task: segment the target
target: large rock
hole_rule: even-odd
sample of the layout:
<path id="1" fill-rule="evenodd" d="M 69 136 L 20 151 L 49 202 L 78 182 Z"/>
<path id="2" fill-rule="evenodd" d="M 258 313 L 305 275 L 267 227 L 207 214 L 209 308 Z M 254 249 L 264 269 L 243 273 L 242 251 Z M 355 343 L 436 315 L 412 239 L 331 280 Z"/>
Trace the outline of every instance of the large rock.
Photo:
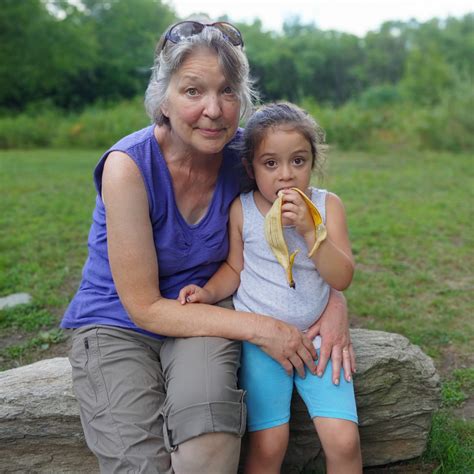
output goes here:
<path id="1" fill-rule="evenodd" d="M 432 361 L 416 346 L 400 335 L 376 331 L 351 330 L 358 361 L 358 371 L 355 381 L 364 464 L 368 466 L 379 465 L 420 456 L 425 448 L 433 411 L 439 406 L 439 379 Z M 70 367 L 67 358 L 55 358 L 0 373 L 0 472 L 65 473 L 98 472 L 97 462 L 85 445 L 80 424 L 77 404 L 72 393 Z M 320 446 L 305 407 L 296 394 L 293 400 L 290 443 L 283 472 L 288 473 L 299 472 L 303 467 L 314 468 L 321 462 Z"/>

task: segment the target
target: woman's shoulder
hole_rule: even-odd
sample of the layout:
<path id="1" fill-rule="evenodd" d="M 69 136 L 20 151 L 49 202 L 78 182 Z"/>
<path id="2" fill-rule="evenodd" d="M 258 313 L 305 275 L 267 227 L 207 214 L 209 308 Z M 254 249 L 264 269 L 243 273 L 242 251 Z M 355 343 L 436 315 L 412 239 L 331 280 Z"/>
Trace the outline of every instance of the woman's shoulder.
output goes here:
<path id="1" fill-rule="evenodd" d="M 135 173 L 134 167 L 140 168 L 144 157 L 152 154 L 150 150 L 150 144 L 154 138 L 154 124 L 134 132 L 122 138 L 118 141 L 103 154 L 96 166 L 94 173 L 94 180 L 97 191 L 101 194 L 102 178 L 105 165 L 109 157 L 113 157 L 114 165 L 118 172 L 121 171 L 127 176 L 131 170 L 133 176 Z"/>
<path id="2" fill-rule="evenodd" d="M 119 140 L 104 153 L 105 157 L 113 151 L 120 151 L 128 154 L 133 149 L 142 145 L 150 142 L 150 140 L 154 139 L 154 125 L 151 125 L 144 128 L 129 134 Z"/>

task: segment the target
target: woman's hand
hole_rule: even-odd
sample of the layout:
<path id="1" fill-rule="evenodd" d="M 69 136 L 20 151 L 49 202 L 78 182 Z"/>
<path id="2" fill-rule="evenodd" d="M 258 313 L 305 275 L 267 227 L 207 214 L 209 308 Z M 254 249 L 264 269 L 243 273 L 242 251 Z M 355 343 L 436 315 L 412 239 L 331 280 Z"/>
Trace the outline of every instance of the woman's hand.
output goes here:
<path id="1" fill-rule="evenodd" d="M 183 287 L 180 291 L 177 300 L 183 305 L 187 303 L 203 303 L 210 304 L 214 303 L 211 293 L 206 289 L 193 284 Z"/>
<path id="2" fill-rule="evenodd" d="M 272 318 L 261 316 L 257 316 L 257 321 L 255 331 L 256 336 L 249 341 L 258 346 L 275 360 L 280 363 L 290 376 L 293 372 L 294 368 L 303 379 L 305 376 L 305 364 L 314 375 L 316 372 L 316 366 L 314 361 L 317 356 L 316 351 L 312 342 L 307 335 L 300 332 L 296 327 Z"/>
<path id="3" fill-rule="evenodd" d="M 310 327 L 306 334 L 312 341 L 317 335 L 321 336 L 322 341 L 317 368 L 317 375 L 322 376 L 326 368 L 328 360 L 331 359 L 332 363 L 332 379 L 334 384 L 338 385 L 339 383 L 341 364 L 344 370 L 344 376 L 347 381 L 351 381 L 352 375 L 356 370 L 355 354 L 353 348 L 350 338 L 348 318 L 347 313 L 347 307 L 344 295 L 337 290 L 331 289 L 329 301 L 327 306 L 324 312 L 315 324 Z"/>

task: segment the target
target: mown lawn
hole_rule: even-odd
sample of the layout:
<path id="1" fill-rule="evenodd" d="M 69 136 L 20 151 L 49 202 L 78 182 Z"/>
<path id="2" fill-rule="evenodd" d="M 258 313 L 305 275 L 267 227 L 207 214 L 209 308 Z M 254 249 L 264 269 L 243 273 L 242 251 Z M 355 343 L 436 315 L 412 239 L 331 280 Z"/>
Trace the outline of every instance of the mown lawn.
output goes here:
<path id="1" fill-rule="evenodd" d="M 327 176 L 321 185 L 337 193 L 345 202 L 357 268 L 355 279 L 347 293 L 352 321 L 354 326 L 398 332 L 403 334 L 433 357 L 442 374 L 445 407 L 436 418 L 427 459 L 439 466 L 437 472 L 473 472 L 473 423 L 454 419 L 449 413 L 474 394 L 472 361 L 474 264 L 473 200 L 474 178 L 471 155 L 465 154 L 396 151 L 380 153 L 354 153 L 331 151 Z M 81 269 L 86 255 L 86 242 L 95 196 L 92 180 L 92 171 L 101 151 L 54 150 L 0 151 L 0 181 L 2 192 L 0 208 L 0 296 L 18 292 L 29 292 L 33 297 L 32 304 L 0 312 L 0 366 L 4 369 L 45 357 L 65 337 L 56 328 L 60 317 L 79 282 Z M 461 451 L 468 456 L 461 460 Z"/>

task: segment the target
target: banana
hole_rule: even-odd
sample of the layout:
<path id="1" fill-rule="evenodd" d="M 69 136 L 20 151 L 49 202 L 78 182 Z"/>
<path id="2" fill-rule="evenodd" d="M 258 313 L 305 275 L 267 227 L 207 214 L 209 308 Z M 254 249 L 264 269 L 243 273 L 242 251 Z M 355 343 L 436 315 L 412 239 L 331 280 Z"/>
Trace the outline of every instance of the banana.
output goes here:
<path id="1" fill-rule="evenodd" d="M 289 252 L 288 247 L 284 238 L 281 211 L 283 200 L 283 195 L 280 193 L 265 217 L 265 222 L 264 226 L 266 239 L 271 249 L 277 260 L 283 268 L 285 270 L 288 283 L 291 288 L 295 288 L 295 283 L 293 279 L 292 269 L 295 257 L 299 250 L 298 249 L 290 255 Z"/>
<path id="2" fill-rule="evenodd" d="M 296 249 L 290 256 L 286 242 L 284 238 L 281 212 L 283 201 L 283 194 L 279 193 L 271 208 L 268 212 L 265 218 L 265 237 L 273 253 L 278 261 L 285 271 L 288 283 L 291 288 L 295 288 L 295 284 L 292 270 L 295 258 L 300 249 Z M 304 192 L 297 188 L 291 188 L 302 196 L 308 208 L 315 227 L 315 242 L 307 257 L 312 257 L 312 256 L 327 236 L 327 232 L 319 212 L 313 202 L 308 198 Z"/>

